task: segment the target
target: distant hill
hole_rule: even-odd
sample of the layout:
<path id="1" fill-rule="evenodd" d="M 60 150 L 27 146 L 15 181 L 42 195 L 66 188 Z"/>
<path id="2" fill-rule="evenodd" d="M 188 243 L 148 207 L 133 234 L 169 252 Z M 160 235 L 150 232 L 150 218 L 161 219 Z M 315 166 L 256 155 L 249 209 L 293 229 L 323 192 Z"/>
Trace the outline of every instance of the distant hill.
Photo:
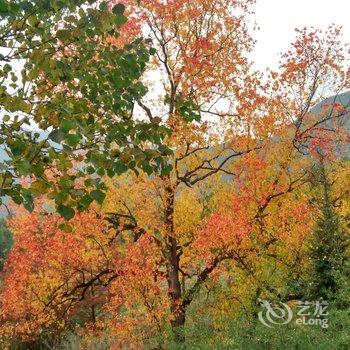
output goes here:
<path id="1" fill-rule="evenodd" d="M 311 112 L 313 114 L 319 114 L 321 118 L 326 118 L 331 115 L 335 105 L 342 105 L 345 110 L 343 115 L 336 119 L 336 125 L 345 129 L 350 136 L 350 91 L 348 91 L 328 98 L 323 101 L 312 109 Z M 349 143 L 345 144 L 341 144 L 336 148 L 337 156 L 350 158 L 350 144 Z M 332 120 L 329 121 L 326 121 L 322 126 L 331 128 L 334 125 Z"/>
<path id="2" fill-rule="evenodd" d="M 322 112 L 324 106 L 329 105 L 336 103 L 338 103 L 342 105 L 349 110 L 349 114 L 350 112 L 350 91 L 333 96 L 332 96 L 326 99 L 320 103 L 311 110 L 312 113 Z M 349 116 L 349 115 L 350 114 L 346 115 Z"/>

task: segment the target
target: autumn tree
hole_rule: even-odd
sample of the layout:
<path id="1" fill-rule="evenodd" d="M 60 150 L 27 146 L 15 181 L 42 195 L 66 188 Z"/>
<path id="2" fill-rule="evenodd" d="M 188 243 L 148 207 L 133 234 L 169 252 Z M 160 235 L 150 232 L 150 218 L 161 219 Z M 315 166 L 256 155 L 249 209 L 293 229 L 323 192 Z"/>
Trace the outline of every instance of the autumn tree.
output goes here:
<path id="1" fill-rule="evenodd" d="M 22 319 L 28 307 L 42 315 L 40 324 L 30 319 L 21 336 L 40 332 L 44 324 L 54 325 L 63 309 L 72 315 L 92 295 L 106 297 L 98 307 L 102 310 L 93 322 L 92 331 L 113 333 L 115 348 L 150 348 L 164 345 L 157 335 L 165 335 L 169 324 L 178 342 L 183 341 L 184 324 L 195 321 L 189 317 L 191 308 L 218 315 L 229 314 L 241 302 L 254 305 L 258 297 L 281 294 L 286 280 L 293 280 L 304 265 L 305 240 L 312 229 L 315 216 L 308 185 L 310 171 L 321 149 L 325 157 L 334 157 L 334 145 L 347 142 L 347 131 L 342 127 L 347 115 L 347 107 L 327 100 L 326 90 L 336 93 L 349 88 L 347 57 L 342 50 L 338 29 L 331 28 L 326 32 L 301 30 L 290 50 L 282 56 L 280 69 L 265 77 L 252 71 L 247 56 L 254 45 L 247 27 L 252 1 L 195 1 L 124 1 L 128 18 L 132 19 L 132 31 L 136 37 L 141 29 L 151 38 L 156 51 L 143 81 L 152 87 L 151 73 L 164 84 L 161 96 L 146 95 L 135 100 L 134 116 L 140 116 L 174 131 L 165 140 L 166 161 L 155 175 L 148 163 L 140 162 L 141 173 L 135 167 L 134 150 L 126 149 L 122 156 L 124 166 L 138 171 L 106 180 L 109 188 L 103 206 L 94 213 L 80 214 L 71 221 L 72 235 L 52 225 L 58 217 L 43 215 L 41 211 L 24 215 L 24 221 L 35 222 L 35 226 L 18 223 L 18 237 L 27 237 L 15 247 L 13 256 L 20 258 L 21 247 L 29 240 L 28 254 L 39 251 L 40 258 L 30 260 L 34 267 L 38 262 L 40 274 L 53 276 L 49 282 L 56 287 L 50 290 L 45 278 L 37 280 L 38 273 L 26 270 L 25 276 L 42 291 L 38 300 L 33 293 L 26 294 L 31 302 L 18 305 L 8 303 L 4 309 L 4 321 L 13 315 L 15 320 Z M 223 279 L 225 284 L 213 308 L 194 305 L 203 297 L 204 291 L 211 294 Z M 21 279 L 16 279 L 16 267 L 10 255 L 7 284 L 20 285 L 19 293 L 26 293 Z M 70 253 L 69 264 L 62 266 L 62 256 L 67 253 L 67 244 L 71 240 L 80 244 Z M 46 243 L 54 240 L 59 246 L 51 255 L 46 252 Z M 42 241 L 29 239 L 35 231 L 44 232 Z M 99 243 L 92 243 L 88 232 L 92 232 Z M 90 223 L 89 230 L 75 228 Z M 3 296 L 5 300 L 11 289 L 7 288 Z M 12 327 L 13 323 L 11 318 L 6 327 Z M 314 110 L 325 100 L 320 110 Z"/>
<path id="2" fill-rule="evenodd" d="M 347 115 L 347 107 L 330 103 L 317 114 L 313 110 L 326 96 L 314 99 L 334 75 L 339 89 L 347 88 L 347 73 L 346 58 L 341 55 L 341 47 L 337 40 L 338 31 L 331 29 L 326 34 L 309 35 L 306 31 L 300 33 L 290 52 L 284 56 L 280 74 L 271 73 L 271 81 L 265 88 L 265 96 L 258 97 L 264 86 L 255 81 L 254 95 L 257 103 L 248 107 L 244 98 L 236 103 L 248 116 L 241 115 L 241 125 L 245 132 L 229 130 L 225 136 L 231 146 L 219 142 L 221 138 L 205 130 L 205 123 L 190 129 L 186 126 L 169 141 L 176 144 L 173 160 L 174 172 L 151 181 L 156 190 L 145 189 L 143 194 L 151 199 L 141 199 L 142 191 L 138 190 L 137 203 L 142 204 L 134 207 L 126 197 L 128 212 L 113 211 L 115 216 L 131 215 L 138 222 L 145 222 L 146 232 L 151 228 L 156 245 L 160 247 L 168 285 L 172 326 L 176 334 L 185 322 L 186 312 L 210 277 L 223 266 L 226 261 L 232 261 L 243 269 L 252 279 L 256 279 L 252 270 L 257 269 L 262 256 L 269 256 L 277 267 L 287 269 L 287 265 L 298 266 L 303 255 L 298 254 L 306 250 L 302 243 L 312 227 L 314 208 L 308 203 L 307 190 L 308 175 L 313 163 L 316 149 L 323 149 L 330 157 L 336 141 L 346 142 L 346 133 L 342 132 L 341 119 Z M 207 181 L 223 181 L 222 175 L 227 175 L 232 184 L 230 204 L 225 209 L 219 203 L 216 214 L 199 214 L 205 220 L 198 225 L 205 228 L 193 229 L 180 233 L 177 226 L 181 220 L 177 215 L 176 208 L 182 193 L 194 191 L 188 198 L 196 198 L 204 187 L 205 198 L 210 198 L 210 188 Z M 315 78 L 314 90 L 305 83 L 302 89 L 298 89 L 300 101 L 310 100 L 309 105 L 298 114 L 299 105 L 294 103 L 292 93 L 300 67 L 294 63 L 296 59 L 303 61 L 303 69 L 300 74 L 307 74 L 308 79 L 312 78 L 315 64 L 321 70 Z M 277 294 L 280 286 L 274 290 L 261 277 L 257 291 Z M 231 114 L 224 122 L 226 126 L 236 121 Z M 247 87 L 251 87 L 252 78 L 247 74 Z M 329 49 L 335 43 L 339 44 L 332 54 Z M 286 250 L 293 246 L 293 253 L 286 256 Z M 170 122 L 176 119 L 176 115 L 169 115 Z M 206 143 L 208 135 L 212 136 L 211 143 Z M 202 202 L 195 210 L 201 213 Z M 288 278 L 293 279 L 293 275 L 286 271 Z M 310 52 L 314 54 L 314 59 L 309 59 Z M 281 252 L 279 245 L 286 248 Z M 250 261 L 256 257 L 256 264 Z M 191 145 L 192 137 L 196 141 Z M 334 127 L 328 128 L 330 122 Z"/>
<path id="3" fill-rule="evenodd" d="M 177 194 L 183 186 L 191 187 L 218 173 L 237 176 L 235 170 L 236 159 L 241 159 L 244 168 L 250 159 L 269 167 L 269 162 L 274 162 L 271 169 L 275 169 L 268 178 L 269 187 L 265 188 L 253 218 L 258 221 L 264 218 L 269 207 L 279 197 L 289 193 L 306 181 L 309 155 L 317 145 L 325 149 L 344 137 L 338 120 L 348 112 L 344 106 L 334 106 L 323 115 L 314 113 L 312 109 L 325 98 L 324 92 L 329 85 L 336 91 L 342 91 L 348 87 L 347 57 L 342 54 L 342 48 L 338 38 L 339 30 L 331 28 L 326 34 L 316 31 L 301 31 L 290 51 L 283 56 L 280 72 L 272 72 L 269 82 L 265 85 L 260 82 L 258 74 L 251 73 L 246 55 L 252 47 L 252 42 L 243 19 L 249 15 L 250 2 L 231 1 L 215 2 L 150 2 L 146 1 L 129 9 L 131 15 L 147 26 L 149 33 L 158 49 L 155 62 L 164 74 L 165 97 L 170 107 L 164 111 L 164 118 L 175 132 L 168 142 L 175 144 L 175 154 L 173 160 L 174 173 L 162 175 L 163 191 L 163 214 L 164 226 L 161 231 L 163 239 L 163 253 L 166 263 L 168 285 L 173 317 L 172 324 L 175 331 L 185 323 L 185 309 L 192 303 L 194 293 L 221 261 L 233 257 L 229 249 L 220 252 L 190 279 L 197 280 L 189 291 L 183 293 L 180 277 L 189 273 L 181 267 L 184 252 L 194 241 L 188 241 L 181 245 L 174 229 L 174 209 Z M 193 101 L 202 120 L 209 114 L 220 118 L 221 126 L 228 130 L 219 136 L 212 132 L 213 123 L 195 125 L 190 129 L 179 117 L 187 110 L 183 101 Z M 141 100 L 139 104 L 149 118 L 155 118 L 154 112 Z M 267 160 L 261 152 L 272 152 Z M 335 126 L 330 131 L 329 123 Z M 252 223 L 246 222 L 248 228 Z"/>
<path id="4" fill-rule="evenodd" d="M 100 306 L 107 297 L 107 290 L 101 290 L 102 286 L 113 280 L 118 274 L 110 264 L 118 254 L 118 250 L 105 248 L 107 242 L 112 239 L 111 232 L 108 227 L 108 223 L 93 211 L 79 214 L 72 222 L 72 231 L 68 232 L 58 229 L 56 224 L 64 220 L 57 214 L 48 212 L 40 208 L 42 203 L 37 203 L 37 208 L 31 213 L 24 211 L 19 211 L 14 219 L 8 222 L 13 232 L 15 245 L 9 254 L 9 258 L 6 264 L 2 290 L 1 309 L 1 337 L 16 338 L 28 343 L 41 337 L 54 338 L 64 327 L 69 326 L 69 322 L 72 315 L 83 322 L 90 321 L 94 322 L 98 314 Z M 101 288 L 96 285 L 95 280 Z"/>
<path id="5" fill-rule="evenodd" d="M 250 13 L 251 2 L 239 1 L 229 1 L 209 2 L 202 1 L 188 2 L 141 2 L 125 1 L 127 14 L 145 28 L 156 50 L 156 55 L 150 68 L 151 72 L 158 71 L 164 87 L 163 97 L 168 104 L 154 108 L 145 99 L 138 101 L 139 107 L 149 119 L 160 118 L 174 131 L 167 144 L 175 149 L 174 158 L 170 158 L 168 167 L 164 169 L 160 179 L 162 186 L 163 200 L 162 217 L 163 223 L 161 234 L 163 238 L 161 243 L 167 274 L 168 291 L 171 302 L 172 322 L 174 330 L 184 325 L 185 317 L 183 295 L 180 279 L 180 262 L 182 250 L 175 232 L 174 219 L 174 210 L 176 194 L 183 186 L 191 186 L 217 173 L 224 172 L 225 165 L 233 159 L 252 151 L 254 145 L 250 147 L 238 140 L 215 139 L 214 135 L 210 136 L 210 126 L 204 122 L 194 123 L 189 128 L 182 119 L 201 121 L 210 116 L 235 118 L 239 107 L 234 103 L 239 90 L 245 88 L 249 67 L 247 56 L 252 47 L 252 41 L 245 20 Z M 220 105 L 224 100 L 228 106 L 221 110 Z M 206 137 L 214 138 L 214 142 L 208 143 Z M 170 173 L 171 167 L 175 168 L 174 172 Z"/>

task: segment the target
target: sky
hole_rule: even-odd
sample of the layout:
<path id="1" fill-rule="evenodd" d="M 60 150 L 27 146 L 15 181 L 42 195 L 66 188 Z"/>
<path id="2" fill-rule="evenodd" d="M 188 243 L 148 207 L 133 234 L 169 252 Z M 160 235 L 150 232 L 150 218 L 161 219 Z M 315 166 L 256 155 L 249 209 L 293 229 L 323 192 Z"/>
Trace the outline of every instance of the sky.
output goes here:
<path id="1" fill-rule="evenodd" d="M 278 62 L 278 54 L 287 50 L 295 35 L 295 27 L 299 28 L 312 26 L 323 29 L 332 23 L 342 26 L 345 40 L 350 41 L 350 0 L 256 0 L 255 11 L 255 18 L 260 29 L 255 35 L 257 42 L 255 51 L 253 57 L 258 67 L 262 69 L 268 66 L 275 69 Z"/>

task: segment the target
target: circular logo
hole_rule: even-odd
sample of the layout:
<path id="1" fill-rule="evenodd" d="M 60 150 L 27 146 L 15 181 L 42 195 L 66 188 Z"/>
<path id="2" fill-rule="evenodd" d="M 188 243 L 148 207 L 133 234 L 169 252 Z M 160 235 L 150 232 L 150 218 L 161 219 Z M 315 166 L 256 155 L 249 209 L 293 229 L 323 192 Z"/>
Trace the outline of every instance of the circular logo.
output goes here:
<path id="1" fill-rule="evenodd" d="M 283 325 L 287 324 L 292 320 L 293 314 L 292 310 L 287 304 L 282 302 L 272 303 L 266 300 L 259 300 L 264 309 L 258 313 L 258 317 L 261 323 L 267 327 L 272 328 L 277 325 Z"/>

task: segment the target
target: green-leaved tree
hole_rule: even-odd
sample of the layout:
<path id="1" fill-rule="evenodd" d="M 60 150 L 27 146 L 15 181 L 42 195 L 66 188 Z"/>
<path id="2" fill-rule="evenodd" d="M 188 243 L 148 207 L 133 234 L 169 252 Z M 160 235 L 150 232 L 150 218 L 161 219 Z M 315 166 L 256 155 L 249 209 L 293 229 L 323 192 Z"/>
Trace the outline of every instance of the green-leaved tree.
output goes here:
<path id="1" fill-rule="evenodd" d="M 13 238 L 11 233 L 7 227 L 4 219 L 1 219 L 0 222 L 0 272 L 3 270 L 4 264 L 6 257 L 12 246 L 13 242 Z"/>
<path id="2" fill-rule="evenodd" d="M 350 258 L 348 249 L 349 245 L 349 239 L 342 225 L 338 214 L 334 209 L 331 198 L 331 187 L 327 176 L 324 162 L 321 162 L 318 173 L 323 195 L 321 212 L 315 229 L 311 238 L 310 245 L 311 272 L 310 295 L 314 300 L 320 299 L 327 300 L 336 300 L 342 304 L 346 304 L 347 300 L 340 300 L 345 288 L 347 290 L 346 283 L 350 276 Z"/>
<path id="3" fill-rule="evenodd" d="M 104 200 L 105 185 L 101 179 L 106 175 L 111 177 L 129 170 L 145 169 L 149 172 L 168 169 L 163 160 L 164 156 L 171 154 L 171 150 L 163 145 L 163 140 L 169 133 L 169 129 L 155 120 L 136 119 L 133 113 L 134 104 L 148 91 L 139 80 L 153 51 L 149 43 L 141 38 L 135 40 L 123 47 L 111 44 L 109 38 L 118 38 L 121 26 L 127 22 L 122 3 L 111 7 L 107 2 L 90 0 L 0 0 L 0 146 L 6 158 L 0 161 L 0 196 L 2 200 L 9 197 L 17 204 L 23 204 L 29 210 L 33 209 L 33 198 L 46 193 L 55 201 L 56 208 L 61 215 L 68 219 L 73 217 L 76 210 L 85 210 L 94 200 L 100 203 Z M 19 179 L 28 177 L 32 179 L 25 186 Z"/>

